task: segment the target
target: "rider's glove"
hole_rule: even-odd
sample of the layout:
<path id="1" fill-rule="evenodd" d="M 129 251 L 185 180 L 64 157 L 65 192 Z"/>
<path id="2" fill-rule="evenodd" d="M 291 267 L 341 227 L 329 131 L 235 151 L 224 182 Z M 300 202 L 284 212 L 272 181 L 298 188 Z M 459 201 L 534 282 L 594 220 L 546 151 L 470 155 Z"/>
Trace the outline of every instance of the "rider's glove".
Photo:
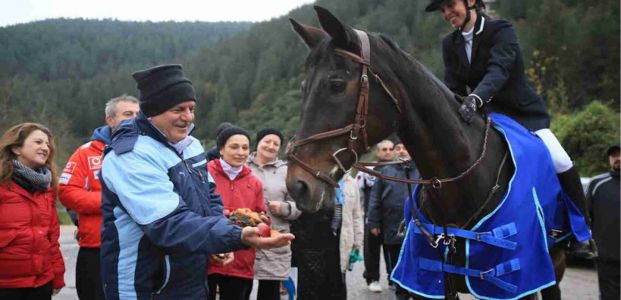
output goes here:
<path id="1" fill-rule="evenodd" d="M 463 97 L 463 100 L 459 110 L 460 117 L 467 123 L 470 124 L 473 116 L 478 108 L 480 108 L 483 104 L 479 97 L 473 94 Z"/>

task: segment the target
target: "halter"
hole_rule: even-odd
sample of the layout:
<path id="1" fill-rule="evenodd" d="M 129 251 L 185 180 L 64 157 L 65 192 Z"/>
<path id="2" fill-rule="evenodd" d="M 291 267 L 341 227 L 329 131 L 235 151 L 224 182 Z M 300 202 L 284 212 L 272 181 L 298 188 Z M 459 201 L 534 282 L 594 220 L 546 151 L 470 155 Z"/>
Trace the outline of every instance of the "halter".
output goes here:
<path id="1" fill-rule="evenodd" d="M 348 147 L 336 150 L 332 155 L 338 167 L 345 173 L 349 171 L 344 166 L 338 156 L 344 152 L 351 152 L 354 157 L 354 165 L 358 164 L 358 156 L 355 150 L 355 144 L 361 139 L 364 151 L 366 151 L 370 148 L 368 144 L 368 137 L 366 129 L 368 110 L 369 80 L 369 73 L 377 81 L 392 100 L 397 110 L 401 112 L 398 100 L 390 91 L 379 76 L 371 70 L 370 63 L 370 47 L 368 35 L 364 32 L 359 30 L 355 30 L 361 42 L 362 53 L 362 57 L 349 51 L 342 49 L 335 49 L 336 54 L 343 57 L 348 58 L 362 66 L 360 81 L 360 87 L 354 122 L 344 127 L 316 134 L 304 139 L 298 140 L 294 136 L 288 145 L 286 151 L 288 158 L 299 164 L 302 168 L 316 177 L 334 187 L 338 186 L 337 182 L 328 175 L 323 173 L 304 162 L 295 155 L 296 148 L 306 144 L 325 139 L 348 134 L 349 138 Z"/>

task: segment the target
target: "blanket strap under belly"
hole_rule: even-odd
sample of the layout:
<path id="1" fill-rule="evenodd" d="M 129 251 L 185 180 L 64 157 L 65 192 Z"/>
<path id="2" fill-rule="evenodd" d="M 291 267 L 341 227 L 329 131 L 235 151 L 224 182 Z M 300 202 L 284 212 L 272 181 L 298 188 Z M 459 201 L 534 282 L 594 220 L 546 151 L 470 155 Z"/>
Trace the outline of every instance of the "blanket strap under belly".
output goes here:
<path id="1" fill-rule="evenodd" d="M 520 268 L 519 259 L 512 259 L 497 265 L 494 267 L 487 270 L 477 270 L 444 263 L 440 261 L 423 258 L 419 258 L 419 267 L 422 269 L 434 272 L 443 272 L 473 277 L 477 277 L 483 280 L 485 280 L 504 290 L 514 293 L 517 291 L 517 286 L 504 281 L 497 277 L 519 270 Z"/>
<path id="2" fill-rule="evenodd" d="M 517 249 L 517 243 L 504 238 L 506 238 L 517 234 L 517 228 L 514 222 L 499 226 L 490 231 L 480 232 L 472 231 L 459 228 L 450 227 L 446 228 L 446 233 L 443 227 L 428 223 L 422 223 L 423 226 L 432 234 L 436 236 L 436 244 L 431 246 L 435 248 L 438 242 L 443 239 L 446 240 L 453 237 L 459 237 L 484 243 L 501 248 L 512 250 Z M 411 226 L 416 234 L 422 234 L 421 230 L 416 226 Z M 448 233 L 448 237 L 444 235 Z"/>

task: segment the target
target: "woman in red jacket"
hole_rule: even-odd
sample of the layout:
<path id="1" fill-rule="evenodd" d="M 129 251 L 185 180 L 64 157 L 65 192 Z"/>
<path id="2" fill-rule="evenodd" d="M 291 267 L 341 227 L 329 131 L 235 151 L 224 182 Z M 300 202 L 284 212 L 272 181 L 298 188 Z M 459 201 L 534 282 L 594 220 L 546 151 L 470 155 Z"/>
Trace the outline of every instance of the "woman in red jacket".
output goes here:
<path id="1" fill-rule="evenodd" d="M 28 300 L 51 299 L 51 296 L 57 294 L 64 285 L 64 264 L 59 245 L 59 223 L 55 205 L 55 199 L 57 192 L 58 176 L 54 158 L 55 149 L 52 134 L 46 127 L 35 123 L 22 123 L 11 128 L 0 138 L 0 299 L 13 299 Z"/>
<path id="2" fill-rule="evenodd" d="M 244 165 L 249 155 L 250 137 L 246 131 L 237 127 L 232 127 L 224 130 L 217 136 L 217 145 L 221 158 L 209 162 L 208 167 L 209 172 L 216 182 L 216 191 L 222 196 L 222 200 L 225 210 L 233 211 L 239 208 L 247 208 L 256 212 L 265 212 L 265 207 L 263 196 L 263 188 L 259 179 L 253 175 L 249 167 Z M 254 272 L 255 249 L 250 249 L 236 251 L 232 255 L 227 253 L 227 258 L 221 259 L 217 256 L 212 256 L 211 262 L 208 269 L 209 299 L 215 300 L 216 287 L 219 287 L 220 300 L 247 300 L 252 289 Z"/>

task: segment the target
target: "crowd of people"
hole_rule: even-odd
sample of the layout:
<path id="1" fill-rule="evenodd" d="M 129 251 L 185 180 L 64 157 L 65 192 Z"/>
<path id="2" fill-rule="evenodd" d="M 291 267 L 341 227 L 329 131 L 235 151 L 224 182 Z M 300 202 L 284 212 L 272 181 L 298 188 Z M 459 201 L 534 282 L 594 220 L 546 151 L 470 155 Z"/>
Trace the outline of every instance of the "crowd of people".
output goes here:
<path id="1" fill-rule="evenodd" d="M 0 299 L 49 299 L 63 288 L 65 268 L 59 244 L 59 221 L 55 205 L 57 199 L 76 215 L 78 255 L 75 273 L 78 299 L 249 299 L 254 280 L 258 281 L 257 300 L 280 299 L 282 292 L 294 293 L 289 283 L 292 266 L 298 268 L 299 299 L 346 299 L 346 272 L 362 253 L 364 259 L 364 277 L 371 292 L 383 292 L 380 282 L 380 258 L 382 250 L 389 282 L 397 299 L 409 299 L 413 295 L 390 280 L 390 274 L 398 259 L 403 240 L 402 229 L 404 202 L 411 192 L 406 185 L 363 174 L 345 174 L 338 183 L 333 201 L 334 205 L 310 216 L 298 210 L 285 185 L 287 163 L 277 156 L 286 142 L 280 130 L 268 127 L 257 131 L 254 141 L 249 132 L 230 123 L 221 123 L 215 133 L 216 146 L 206 152 L 200 141 L 190 135 L 194 127 L 195 90 L 179 65 L 162 65 L 132 74 L 140 93 L 139 98 L 123 95 L 109 100 L 105 107 L 105 126 L 95 129 L 90 140 L 75 151 L 60 174 L 54 162 L 55 145 L 53 132 L 39 123 L 22 123 L 9 128 L 0 139 Z M 509 23 L 489 19 L 483 12 L 484 6 L 480 0 L 433 0 L 426 10 L 439 11 L 457 31 L 444 39 L 445 81 L 462 102 L 459 112 L 463 121 L 469 123 L 474 113 L 481 109 L 505 112 L 539 136 L 550 150 L 561 184 L 575 203 L 593 222 L 594 240 L 599 247 L 598 274 L 602 299 L 619 299 L 619 145 L 608 149 L 611 171 L 593 179 L 587 193 L 588 202 L 584 202 L 582 191 L 576 189 L 577 174 L 569 157 L 549 129 L 549 118 L 542 100 L 527 84 L 515 35 Z M 383 175 L 412 179 L 420 176 L 413 159 L 399 140 L 383 140 L 375 146 L 378 161 L 388 163 L 375 169 Z M 243 209 L 268 216 L 271 230 L 279 233 L 268 237 L 253 226 L 237 226 L 227 219 L 227 212 Z M 473 50 L 473 39 L 493 39 Z"/>

